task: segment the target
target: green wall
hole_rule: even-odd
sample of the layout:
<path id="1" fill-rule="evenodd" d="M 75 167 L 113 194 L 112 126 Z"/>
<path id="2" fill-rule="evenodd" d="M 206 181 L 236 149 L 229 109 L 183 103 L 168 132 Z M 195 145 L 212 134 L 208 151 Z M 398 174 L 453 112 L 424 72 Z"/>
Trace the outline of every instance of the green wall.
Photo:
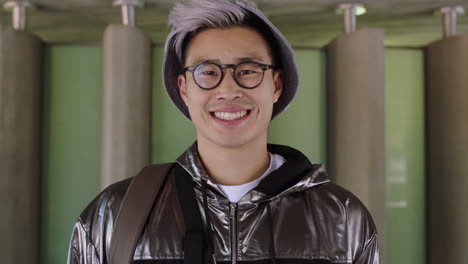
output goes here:
<path id="1" fill-rule="evenodd" d="M 99 191 L 100 102 L 101 48 L 97 46 L 66 46 L 54 45 L 47 48 L 46 59 L 44 110 L 42 188 L 42 263 L 57 264 L 65 262 L 70 235 L 75 220 L 84 208 Z M 423 55 L 420 50 L 409 50 L 387 49 L 385 53 L 386 65 L 385 101 L 386 117 L 387 237 L 387 264 L 425 263 L 424 258 L 424 180 Z M 302 151 L 315 163 L 326 163 L 325 62 L 324 50 L 301 49 L 296 51 L 301 75 L 301 85 L 293 104 L 272 122 L 269 129 L 269 142 L 290 145 Z M 195 139 L 195 131 L 189 120 L 182 116 L 166 96 L 161 79 L 163 48 L 156 45 L 153 54 L 153 94 L 152 163 L 174 161 Z"/>
<path id="2" fill-rule="evenodd" d="M 314 163 L 326 163 L 326 104 L 326 96 L 325 53 L 321 50 L 296 50 L 296 55 L 297 61 L 300 71 L 300 87 L 293 102 L 287 110 L 272 121 L 269 128 L 269 142 L 277 144 L 287 145 L 296 148 L 302 152 Z"/>
<path id="3" fill-rule="evenodd" d="M 157 46 L 153 51 L 153 112 L 152 116 L 153 120 L 152 131 L 152 163 L 158 163 L 169 162 L 173 161 L 183 153 L 196 139 L 195 129 L 189 120 L 182 115 L 172 103 L 166 94 L 162 79 L 162 63 L 164 56 L 164 51 L 163 47 Z"/>
<path id="4" fill-rule="evenodd" d="M 386 49 L 385 54 L 385 94 L 386 172 L 386 226 L 387 242 L 386 259 L 388 264 L 425 264 L 425 175 L 424 98 L 424 59 L 422 50 L 412 50 Z"/>
<path id="5" fill-rule="evenodd" d="M 43 124 L 42 165 L 42 214 L 41 255 L 42 263 L 53 264 L 65 263 L 70 236 L 73 225 L 79 213 L 99 191 L 100 141 L 100 102 L 101 48 L 92 46 L 50 46 L 46 48 L 45 63 L 45 72 Z"/>

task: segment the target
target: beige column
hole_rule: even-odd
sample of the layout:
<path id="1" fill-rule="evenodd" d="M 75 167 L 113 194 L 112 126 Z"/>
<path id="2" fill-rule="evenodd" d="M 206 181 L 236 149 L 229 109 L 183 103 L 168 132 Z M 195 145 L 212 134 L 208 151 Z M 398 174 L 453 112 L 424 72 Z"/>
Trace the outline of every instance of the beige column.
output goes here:
<path id="1" fill-rule="evenodd" d="M 101 176 L 103 188 L 110 184 L 134 175 L 144 166 L 150 163 L 150 144 L 151 108 L 151 51 L 152 45 L 151 41 L 142 31 L 135 27 L 122 25 L 110 25 L 105 31 L 103 39 L 103 80 L 102 103 L 102 123 Z"/>
<path id="2" fill-rule="evenodd" d="M 334 182 L 346 188 L 356 195 L 366 206 L 372 215 L 378 229 L 380 249 L 382 253 L 385 247 L 385 200 L 384 139 L 384 35 L 383 29 L 362 29 L 355 32 L 341 35 L 330 44 L 327 49 L 328 75 L 327 100 L 327 161 L 328 171 Z"/>
<path id="3" fill-rule="evenodd" d="M 459 36 L 447 37 L 428 46 L 426 54 L 427 64 L 427 146 L 428 200 L 427 204 L 428 218 L 428 263 L 466 263 L 468 259 L 468 230 L 467 226 L 468 220 L 468 34 Z"/>
<path id="4" fill-rule="evenodd" d="M 40 152 L 41 89 L 42 83 L 43 45 L 41 40 L 29 33 L 0 26 L 0 209 L 0 250 L 1 262 L 6 264 L 21 263 L 39 263 L 39 240 L 40 182 L 39 178 Z"/>

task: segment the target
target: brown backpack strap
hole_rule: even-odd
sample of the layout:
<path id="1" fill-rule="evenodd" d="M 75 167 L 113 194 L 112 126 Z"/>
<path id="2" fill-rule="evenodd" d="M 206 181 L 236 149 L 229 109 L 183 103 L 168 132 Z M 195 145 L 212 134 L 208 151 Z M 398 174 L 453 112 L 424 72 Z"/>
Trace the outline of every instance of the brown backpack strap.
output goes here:
<path id="1" fill-rule="evenodd" d="M 133 260 L 134 252 L 137 244 L 154 203 L 162 185 L 168 173 L 175 163 L 166 163 L 164 164 L 154 165 L 143 168 L 139 174 L 135 176 L 127 190 L 119 209 L 114 226 L 114 229 L 110 245 L 109 264 L 130 264 Z"/>

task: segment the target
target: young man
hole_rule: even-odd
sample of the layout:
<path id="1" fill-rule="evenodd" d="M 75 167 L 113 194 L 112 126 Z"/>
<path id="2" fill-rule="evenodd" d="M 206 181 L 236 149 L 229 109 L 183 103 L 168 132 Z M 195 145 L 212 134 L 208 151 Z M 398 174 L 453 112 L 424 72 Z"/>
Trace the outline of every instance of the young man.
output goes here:
<path id="1" fill-rule="evenodd" d="M 272 262 L 287 263 L 379 263 L 376 229 L 368 211 L 351 193 L 331 183 L 322 165 L 314 165 L 300 152 L 289 147 L 267 144 L 267 128 L 271 120 L 289 105 L 298 87 L 298 72 L 292 49 L 284 37 L 260 11 L 246 1 L 220 0 L 194 0 L 186 5 L 178 4 L 171 13 L 169 20 L 173 28 L 167 40 L 164 64 L 164 80 L 168 95 L 181 112 L 192 121 L 196 129 L 197 141 L 179 157 L 161 187 L 137 244 L 133 257 L 134 263 L 169 263 L 192 262 L 192 254 L 185 251 L 191 240 L 186 239 L 188 227 L 196 218 L 188 220 L 181 202 L 180 178 L 187 174 L 203 224 L 203 240 L 201 248 L 208 255 L 203 262 L 256 263 Z M 68 263 L 108 264 L 110 246 L 113 236 L 115 219 L 131 179 L 114 184 L 103 191 L 82 213 L 74 227 L 69 254 Z"/>

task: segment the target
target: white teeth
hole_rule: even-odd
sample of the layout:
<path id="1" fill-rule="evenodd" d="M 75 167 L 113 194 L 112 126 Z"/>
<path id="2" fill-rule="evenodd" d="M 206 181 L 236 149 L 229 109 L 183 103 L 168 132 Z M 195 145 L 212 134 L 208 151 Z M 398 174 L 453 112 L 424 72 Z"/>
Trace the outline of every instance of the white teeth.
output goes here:
<path id="1" fill-rule="evenodd" d="M 234 113 L 224 112 L 214 112 L 214 114 L 217 118 L 225 120 L 232 120 L 240 118 L 246 115 L 247 113 L 247 111 L 242 111 Z"/>

